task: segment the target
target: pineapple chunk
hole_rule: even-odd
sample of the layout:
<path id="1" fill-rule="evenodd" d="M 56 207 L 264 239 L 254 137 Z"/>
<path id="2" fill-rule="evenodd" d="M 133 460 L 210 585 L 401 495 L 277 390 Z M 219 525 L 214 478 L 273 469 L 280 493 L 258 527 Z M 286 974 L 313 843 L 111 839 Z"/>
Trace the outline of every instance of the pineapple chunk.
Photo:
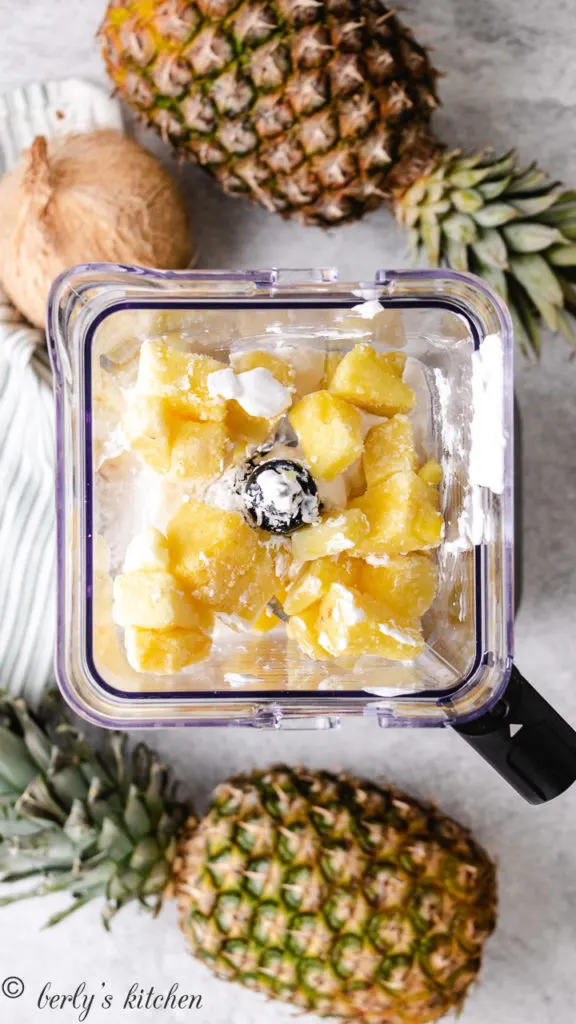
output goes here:
<path id="1" fill-rule="evenodd" d="M 290 618 L 286 626 L 286 630 L 288 637 L 296 641 L 304 653 L 314 660 L 322 660 L 326 658 L 328 652 L 318 643 L 318 605 L 313 605 Z"/>
<path id="2" fill-rule="evenodd" d="M 262 444 L 273 432 L 280 417 L 269 419 L 262 417 L 250 416 L 236 400 L 229 400 L 226 416 L 226 428 L 232 440 L 237 443 L 255 445 Z"/>
<path id="3" fill-rule="evenodd" d="M 251 619 L 258 615 L 277 590 L 278 582 L 274 569 L 274 555 L 272 550 L 245 522 L 238 512 L 226 512 L 198 501 L 191 501 L 182 505 L 169 524 L 167 532 L 173 570 L 197 596 L 215 610 Z"/>
<path id="4" fill-rule="evenodd" d="M 381 604 L 351 588 L 336 583 L 332 585 L 320 605 L 317 623 L 318 643 L 331 657 L 339 657 L 345 654 L 359 655 L 372 654 L 392 660 L 413 660 L 425 647 L 420 630 L 414 620 L 402 619 Z"/>
<path id="5" fill-rule="evenodd" d="M 424 483 L 432 487 L 436 487 L 441 483 L 442 477 L 442 471 L 439 461 L 433 458 L 427 461 L 418 471 L 418 475 Z"/>
<path id="6" fill-rule="evenodd" d="M 229 433 L 234 441 L 242 444 L 257 445 L 263 443 L 273 432 L 281 416 L 270 418 L 250 416 L 236 400 L 229 400 L 227 410 L 226 421 Z M 269 370 L 273 375 L 283 386 L 292 389 L 294 380 L 294 371 L 292 366 L 283 359 L 263 350 L 252 350 L 232 356 L 232 360 L 234 372 L 240 373 L 255 369 L 261 368 Z"/>
<path id="7" fill-rule="evenodd" d="M 167 539 L 160 531 L 153 527 L 148 527 L 133 538 L 126 550 L 123 566 L 123 572 L 129 572 L 141 570 L 164 571 L 169 571 L 169 552 Z"/>
<path id="8" fill-rule="evenodd" d="M 174 576 L 167 572 L 139 570 L 120 574 L 114 581 L 114 597 L 113 616 L 116 623 L 123 627 L 136 626 L 144 629 L 163 630 L 177 627 L 205 631 L 209 631 L 213 624 L 213 616 L 210 610 L 185 592 Z"/>
<path id="9" fill-rule="evenodd" d="M 236 374 L 258 368 L 264 368 L 269 370 L 280 383 L 289 388 L 293 384 L 295 375 L 293 367 L 282 358 L 264 350 L 252 350 L 232 356 L 233 368 Z"/>
<path id="10" fill-rule="evenodd" d="M 385 564 L 374 565 L 358 560 L 357 573 L 357 587 L 361 593 L 369 595 L 407 619 L 415 619 L 423 615 L 431 605 L 435 594 L 437 572 L 435 563 L 428 555 L 413 552 L 405 555 L 388 556 Z"/>
<path id="11" fill-rule="evenodd" d="M 201 631 L 177 628 L 169 630 L 158 630 L 130 627 L 125 630 L 125 642 L 127 658 L 131 666 L 138 671 L 166 675 L 176 674 L 185 668 L 207 658 L 210 652 L 212 642 L 210 637 Z"/>
<path id="12" fill-rule="evenodd" d="M 328 480 L 332 480 L 345 470 L 361 455 L 363 448 L 361 418 L 357 410 L 346 402 L 336 398 L 327 391 L 317 391 L 302 398 L 289 414 L 289 418 L 312 469 L 315 475 Z"/>
<path id="13" fill-rule="evenodd" d="M 400 414 L 372 427 L 365 438 L 365 449 L 363 457 L 363 465 L 367 483 L 369 487 L 386 479 L 396 472 L 404 470 L 416 470 L 417 462 L 412 425 L 407 416 Z"/>
<path id="14" fill-rule="evenodd" d="M 381 362 L 385 366 L 398 377 L 402 378 L 406 364 L 406 354 L 399 351 L 391 351 L 389 352 L 379 353 Z"/>
<path id="15" fill-rule="evenodd" d="M 292 553 L 296 561 L 307 562 L 327 556 L 337 555 L 358 545 L 368 534 L 370 529 L 368 519 L 358 507 L 346 510 L 331 512 L 323 516 L 319 524 L 303 528 L 292 535 Z"/>
<path id="16" fill-rule="evenodd" d="M 174 431 L 171 459 L 172 473 L 177 477 L 186 481 L 201 484 L 207 483 L 222 472 L 230 446 L 227 429 L 223 423 L 206 421 L 202 422 L 182 421 Z"/>
<path id="17" fill-rule="evenodd" d="M 224 364 L 206 355 L 181 352 L 162 341 L 145 341 L 141 347 L 139 368 L 136 389 L 139 394 L 158 397 L 166 399 L 171 408 L 183 416 L 199 420 L 223 421 L 226 411 L 226 403 L 223 398 L 210 396 L 207 385 L 207 379 L 210 373 L 223 369 Z"/>
<path id="18" fill-rule="evenodd" d="M 172 435 L 178 421 L 167 402 L 160 398 L 133 395 L 127 407 L 122 422 L 122 426 L 126 440 L 130 448 L 138 454 L 142 461 L 159 473 L 167 473 L 170 469 Z"/>
<path id="19" fill-rule="evenodd" d="M 393 554 L 434 547 L 441 542 L 444 530 L 443 516 L 434 506 L 435 492 L 420 480 L 416 474 L 410 471 L 397 472 L 388 479 L 368 489 L 364 495 L 354 500 L 353 507 L 362 511 L 369 521 L 369 535 L 358 543 L 359 554 Z"/>
<path id="20" fill-rule="evenodd" d="M 265 543 L 260 543 L 259 550 L 256 560 L 242 577 L 236 590 L 229 598 L 229 608 L 225 609 L 245 620 L 252 623 L 260 619 L 268 603 L 277 591 L 279 582 L 275 572 L 275 557 Z"/>
<path id="21" fill-rule="evenodd" d="M 337 558 L 321 558 L 305 564 L 297 577 L 287 590 L 283 603 L 284 612 L 290 616 L 296 615 L 321 599 L 328 590 L 332 583 L 338 582 L 343 583 L 349 582 L 352 578 L 353 570 L 353 561 L 345 556 Z"/>
<path id="22" fill-rule="evenodd" d="M 275 613 L 268 602 L 262 610 L 255 620 L 251 623 L 251 629 L 258 633 L 266 633 L 282 624 L 280 619 Z M 279 594 L 278 592 L 273 596 L 282 604 L 283 591 Z"/>
<path id="23" fill-rule="evenodd" d="M 411 388 L 398 376 L 397 370 L 390 358 L 394 353 L 379 354 L 370 344 L 360 344 L 347 353 L 336 369 L 330 385 L 331 393 L 356 405 L 365 411 L 379 415 L 393 416 L 397 413 L 407 413 L 414 407 L 415 395 Z"/>

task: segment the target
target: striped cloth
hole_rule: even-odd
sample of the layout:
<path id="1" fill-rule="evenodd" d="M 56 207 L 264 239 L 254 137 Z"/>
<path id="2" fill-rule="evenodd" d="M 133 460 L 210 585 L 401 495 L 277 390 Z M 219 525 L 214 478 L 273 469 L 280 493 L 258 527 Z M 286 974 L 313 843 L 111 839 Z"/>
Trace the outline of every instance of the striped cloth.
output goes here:
<path id="1" fill-rule="evenodd" d="M 0 686 L 35 703 L 52 674 L 53 642 L 55 627 L 54 575 L 55 550 L 53 397 L 49 373 L 42 345 L 43 333 L 16 319 L 15 311 L 0 292 L 0 536 Z"/>
<path id="2" fill-rule="evenodd" d="M 55 616 L 54 420 L 51 373 L 42 332 L 27 325 L 0 290 L 0 686 L 37 704 L 45 685 L 53 679 Z M 98 128 L 122 128 L 120 106 L 102 90 L 76 78 L 60 82 L 35 83 L 0 96 L 0 174 L 14 166 L 20 151 L 31 144 L 36 135 L 52 136 Z"/>

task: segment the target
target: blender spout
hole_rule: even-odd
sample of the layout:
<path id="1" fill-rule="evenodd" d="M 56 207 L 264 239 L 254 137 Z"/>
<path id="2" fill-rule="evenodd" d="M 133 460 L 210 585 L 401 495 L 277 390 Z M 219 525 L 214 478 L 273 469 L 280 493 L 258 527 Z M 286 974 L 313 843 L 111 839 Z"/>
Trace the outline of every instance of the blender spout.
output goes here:
<path id="1" fill-rule="evenodd" d="M 465 724 L 454 726 L 455 730 L 530 804 L 544 803 L 565 792 L 576 780 L 576 732 L 513 666 L 508 686 L 499 700 L 488 712 Z"/>

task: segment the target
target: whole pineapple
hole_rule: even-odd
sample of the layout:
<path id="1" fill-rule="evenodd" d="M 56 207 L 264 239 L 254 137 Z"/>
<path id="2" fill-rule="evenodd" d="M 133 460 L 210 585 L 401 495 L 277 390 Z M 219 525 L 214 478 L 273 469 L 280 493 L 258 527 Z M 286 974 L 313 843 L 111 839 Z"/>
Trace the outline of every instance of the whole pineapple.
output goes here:
<path id="1" fill-rule="evenodd" d="M 280 767 L 235 778 L 217 788 L 207 815 L 199 824 L 188 806 L 177 799 L 166 769 L 140 744 L 129 757 L 120 737 L 109 737 L 99 753 L 93 752 L 78 734 L 66 726 L 51 735 L 32 718 L 22 701 L 0 696 L 0 882 L 37 876 L 32 890 L 2 899 L 0 904 L 49 892 L 71 890 L 75 901 L 50 924 L 100 895 L 105 899 L 104 922 L 133 898 L 157 911 L 165 894 L 178 898 L 182 928 L 194 953 L 217 974 L 319 1014 L 367 1024 L 416 1024 L 437 1019 L 453 1007 L 459 1007 L 479 971 L 483 946 L 495 923 L 495 870 L 489 859 L 467 831 L 432 808 L 394 791 L 339 775 Z"/>
<path id="2" fill-rule="evenodd" d="M 499 157 L 446 153 L 428 126 L 436 104 L 436 73 L 424 49 L 381 0 L 112 0 L 100 31 L 106 67 L 121 96 L 176 149 L 204 166 L 230 194 L 248 196 L 270 210 L 314 224 L 335 225 L 358 217 L 389 200 L 400 222 L 409 229 L 413 250 L 424 249 L 432 266 L 442 263 L 485 276 L 508 302 L 513 313 L 517 337 L 525 350 L 540 350 L 540 322 L 576 341 L 565 312 L 576 315 L 576 193 L 564 192 L 535 167 L 521 169 L 514 154 Z"/>

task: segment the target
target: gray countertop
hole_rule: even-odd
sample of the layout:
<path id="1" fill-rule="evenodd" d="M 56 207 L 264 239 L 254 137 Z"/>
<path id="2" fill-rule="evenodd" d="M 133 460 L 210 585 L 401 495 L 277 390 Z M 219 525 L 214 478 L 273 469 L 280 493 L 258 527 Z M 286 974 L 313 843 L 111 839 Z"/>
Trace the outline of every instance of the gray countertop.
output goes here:
<path id="1" fill-rule="evenodd" d="M 576 992 L 576 789 L 541 809 L 525 805 L 454 733 L 439 731 L 384 731 L 362 720 L 333 733 L 265 733 L 229 730 L 159 733 L 151 737 L 202 804 L 212 786 L 233 771 L 280 760 L 327 767 L 338 765 L 371 778 L 392 780 L 417 795 L 435 798 L 442 808 L 472 826 L 500 865 L 500 926 L 488 946 L 481 982 L 471 995 L 460 1020 L 464 1024 L 573 1024 Z M 576 5 L 573 0 L 435 0 L 409 0 L 403 16 L 434 49 L 434 61 L 448 73 L 441 85 L 444 106 L 437 118 L 437 129 L 450 144 L 516 146 L 527 160 L 535 157 L 554 174 L 576 186 Z M 44 1020 L 77 1021 L 80 1013 L 69 1006 L 58 1013 L 36 1007 L 43 984 L 52 983 L 52 993 L 71 993 L 82 981 L 97 998 L 87 1019 L 93 1024 L 197 1020 L 201 1024 L 265 1024 L 272 1014 L 278 1022 L 293 1020 L 293 1008 L 268 1004 L 262 996 L 216 981 L 186 954 L 172 905 L 155 921 L 133 907 L 119 915 L 109 936 L 101 930 L 97 906 L 81 911 L 51 932 L 37 930 L 61 902 L 55 897 L 5 909 L 0 916 L 0 976 L 20 975 L 27 988 L 19 1000 L 0 999 L 0 1020 L 10 1024 L 39 1024 Z M 540 368 L 517 364 L 517 389 L 524 430 L 524 596 L 517 624 L 517 665 L 572 722 L 576 724 L 576 370 L 563 343 L 549 341 Z M 290 224 L 221 195 L 202 174 L 188 167 L 184 172 L 203 267 L 339 265 L 342 278 L 370 275 L 377 267 L 405 266 L 403 239 L 384 210 L 360 224 L 327 233 Z M 94 35 L 104 4 L 82 0 L 0 0 L 0 91 L 35 80 L 77 75 L 104 80 Z M 133 983 L 166 992 L 172 982 L 204 999 L 199 1011 L 122 1010 L 122 997 Z M 97 1009 L 103 993 L 116 995 L 112 1010 Z"/>

